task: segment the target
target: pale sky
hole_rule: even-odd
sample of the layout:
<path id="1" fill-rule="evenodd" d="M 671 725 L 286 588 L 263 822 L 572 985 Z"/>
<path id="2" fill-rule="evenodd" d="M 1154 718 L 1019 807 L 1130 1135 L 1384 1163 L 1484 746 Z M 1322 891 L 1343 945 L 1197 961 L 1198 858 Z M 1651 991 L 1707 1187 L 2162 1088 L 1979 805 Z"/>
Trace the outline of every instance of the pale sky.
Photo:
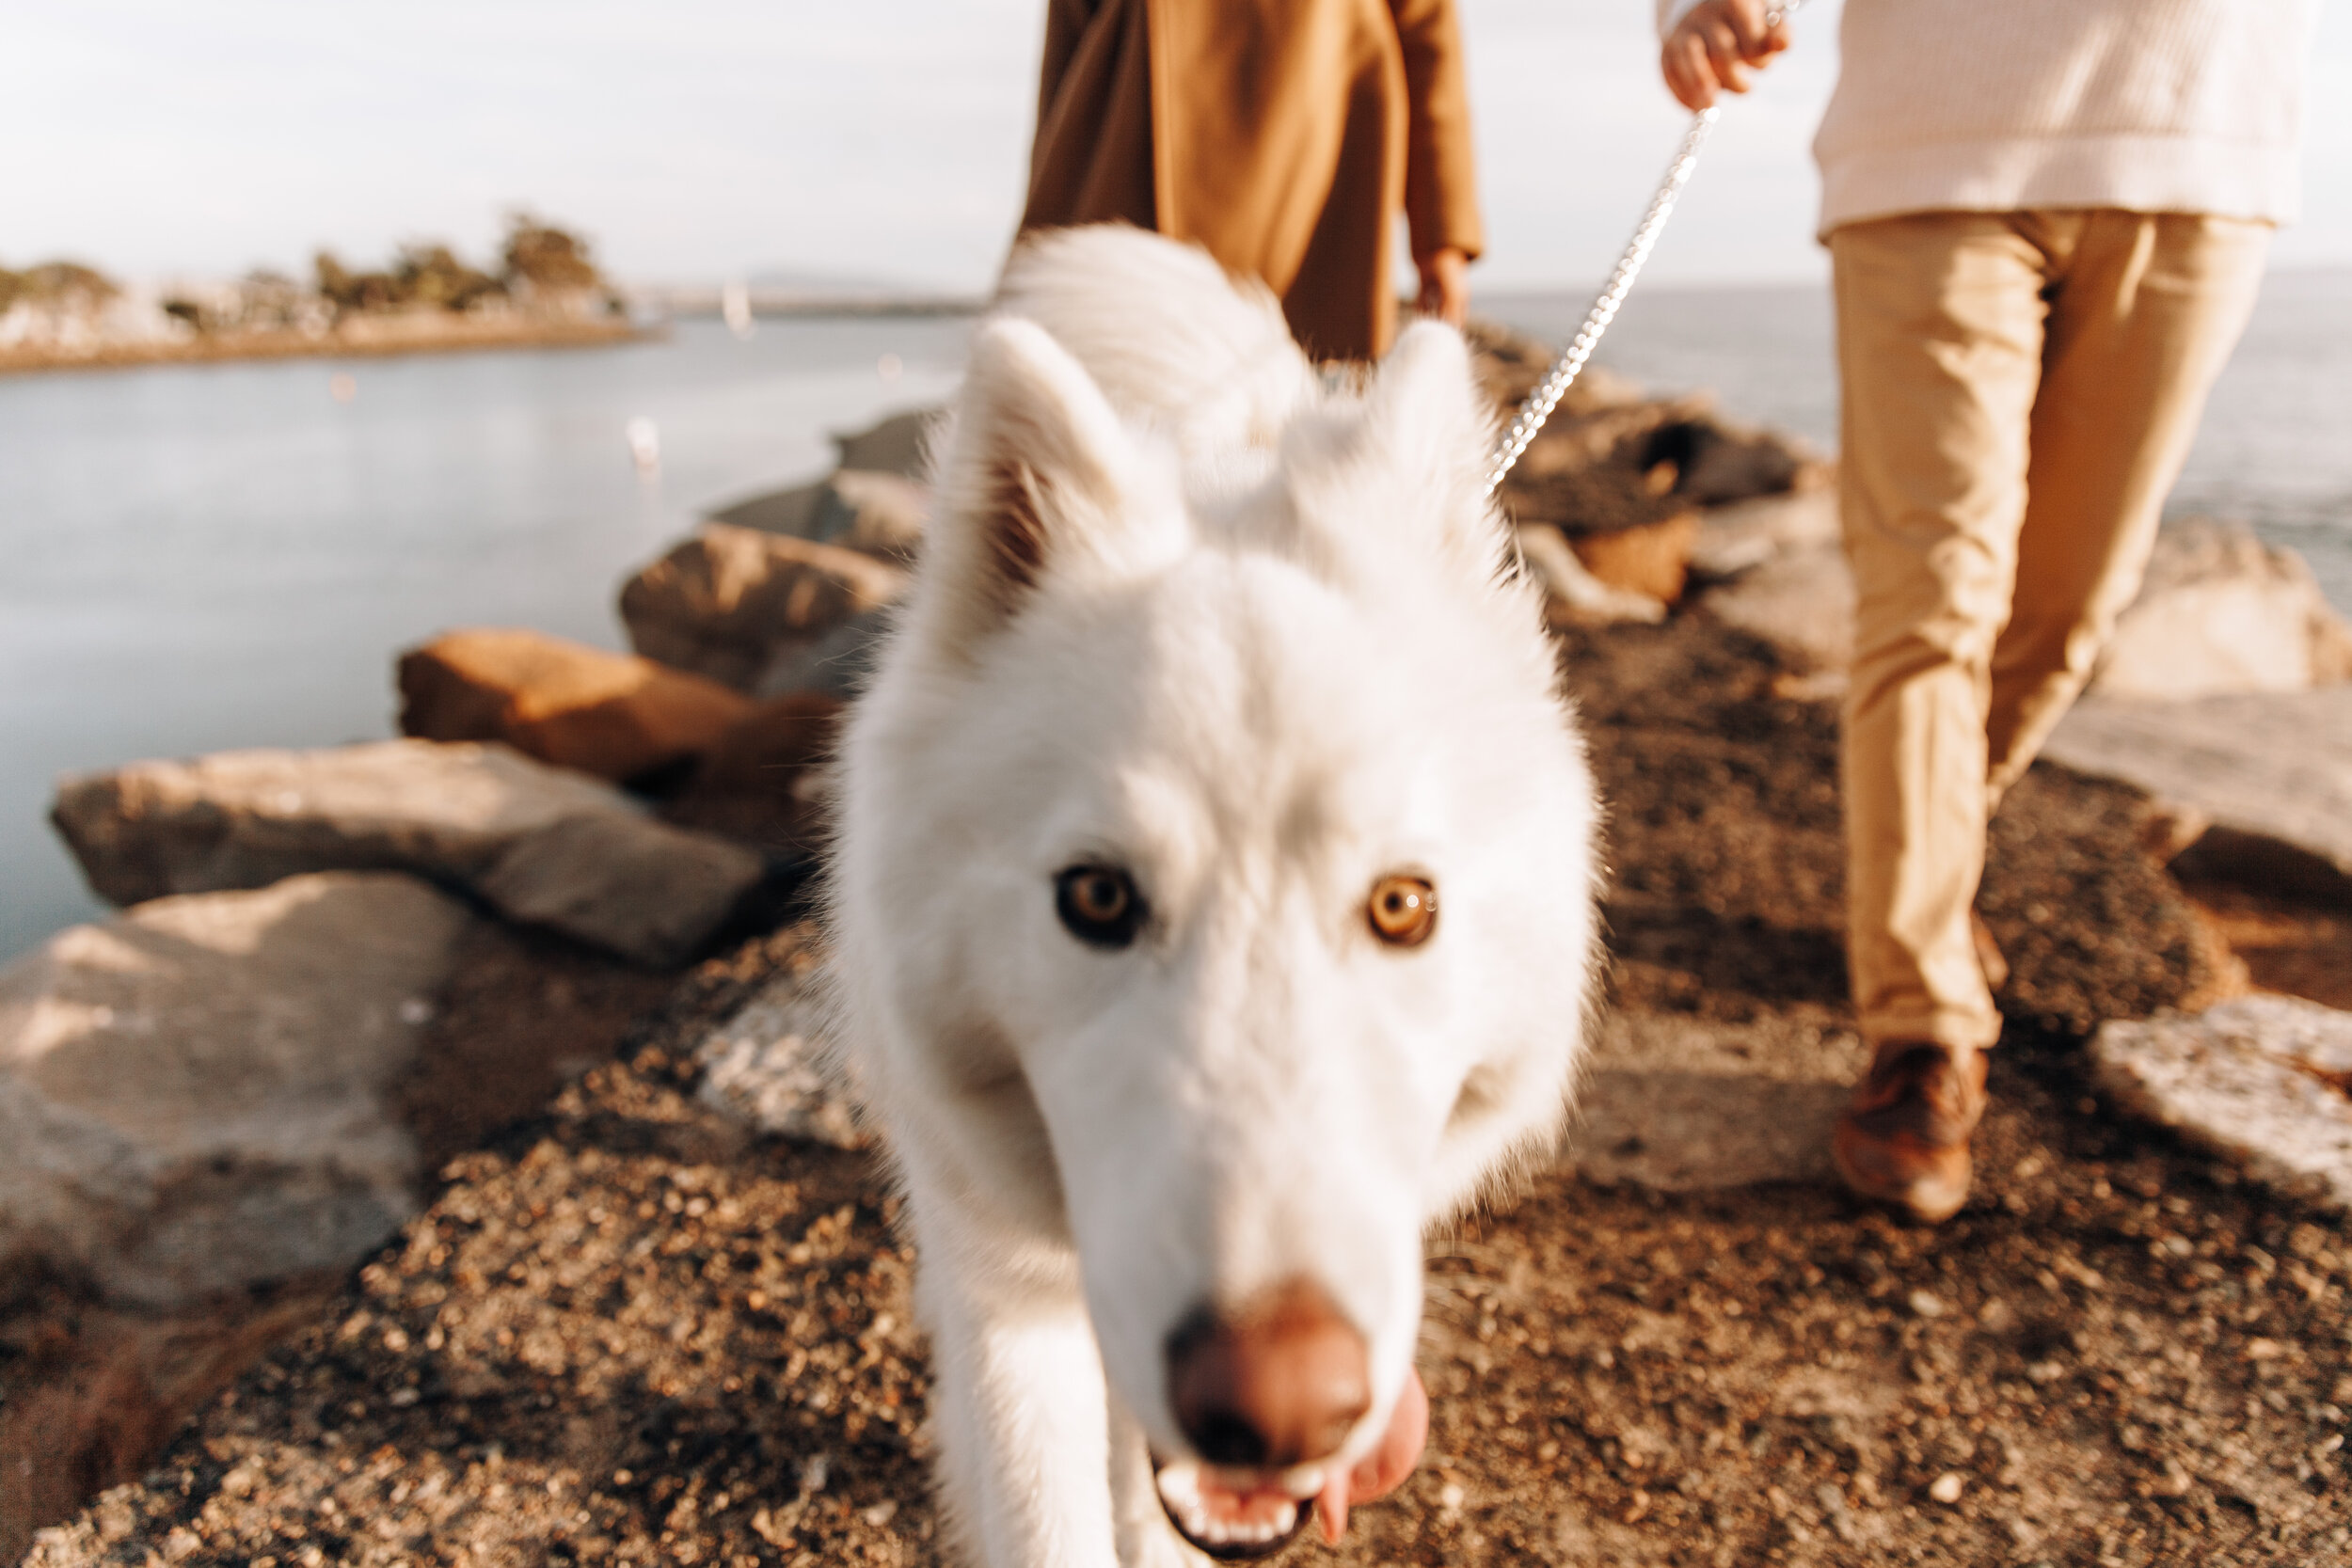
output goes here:
<path id="1" fill-rule="evenodd" d="M 1043 0 L 408 0 L 385 8 L 296 0 L 0 0 L 0 265 L 70 255 L 132 277 L 232 273 L 260 262 L 300 272 L 321 244 L 355 261 L 380 261 L 401 239 L 447 238 L 480 258 L 518 203 L 587 232 L 612 271 L 634 280 L 695 282 L 775 267 L 956 289 L 984 288 L 1011 230 L 1025 168 Z M 1656 78 L 1651 0 L 1463 0 L 1490 245 L 1482 287 L 1585 285 L 1601 274 L 1639 213 L 1684 120 Z M 1806 144 L 1834 76 L 1836 0 L 1817 0 L 1798 18 L 1799 45 L 1724 120 L 1652 272 L 1686 281 L 1809 277 L 1824 266 L 1811 237 L 1816 185 Z M 2305 221 L 2276 247 L 2280 264 L 2352 263 L 2352 0 L 2326 0 L 2309 99 Z"/>

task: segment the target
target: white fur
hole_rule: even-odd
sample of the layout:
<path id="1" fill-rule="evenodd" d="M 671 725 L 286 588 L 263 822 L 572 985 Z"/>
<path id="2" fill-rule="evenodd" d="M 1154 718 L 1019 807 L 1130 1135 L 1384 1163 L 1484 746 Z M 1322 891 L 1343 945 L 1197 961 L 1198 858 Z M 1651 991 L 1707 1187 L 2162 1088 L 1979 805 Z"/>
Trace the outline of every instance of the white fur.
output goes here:
<path id="1" fill-rule="evenodd" d="M 1164 1343 L 1187 1311 L 1303 1273 L 1321 1282 L 1371 1345 L 1375 1402 L 1346 1453 L 1374 1445 L 1410 1368 L 1422 1304 L 1422 1235 L 1558 1129 L 1583 1031 L 1594 950 L 1594 795 L 1530 589 L 1505 578 L 1503 527 L 1479 489 L 1489 424 L 1455 333 L 1416 325 L 1360 392 L 1322 390 L 1266 294 L 1232 286 L 1204 256 L 1130 230 L 1076 230 L 1032 245 L 1009 267 L 1000 312 L 978 327 L 914 593 L 845 738 L 831 911 L 843 1041 L 902 1175 L 934 1356 L 943 1504 L 969 1559 L 991 1568 L 1197 1562 L 1161 1516 L 1145 1451 L 1188 1452 L 1167 1402 Z M 1056 918 L 1054 875 L 1088 859 L 1127 866 L 1153 911 L 1134 946 L 1110 952 L 1076 942 Z M 1375 879 L 1403 869 L 1437 884 L 1439 924 L 1423 947 L 1384 946 L 1363 913 Z M 1014 512 L 1035 517 L 1033 568 L 998 547 Z"/>

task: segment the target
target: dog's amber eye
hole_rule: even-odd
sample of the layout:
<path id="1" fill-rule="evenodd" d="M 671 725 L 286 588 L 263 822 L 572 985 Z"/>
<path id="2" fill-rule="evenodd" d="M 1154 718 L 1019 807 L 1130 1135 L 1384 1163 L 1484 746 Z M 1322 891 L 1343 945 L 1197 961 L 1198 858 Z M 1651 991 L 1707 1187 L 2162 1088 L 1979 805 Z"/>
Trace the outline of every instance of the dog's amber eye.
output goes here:
<path id="1" fill-rule="evenodd" d="M 1368 921 L 1374 932 L 1383 942 L 1405 947 L 1416 946 L 1429 940 L 1436 927 L 1438 909 L 1434 884 L 1422 878 L 1393 873 L 1377 880 L 1367 904 Z"/>
<path id="2" fill-rule="evenodd" d="M 1115 949 L 1130 945 L 1142 923 L 1146 905 L 1125 870 L 1098 864 L 1080 864 L 1064 869 L 1056 877 L 1056 905 L 1058 917 L 1073 936 L 1091 945 Z"/>

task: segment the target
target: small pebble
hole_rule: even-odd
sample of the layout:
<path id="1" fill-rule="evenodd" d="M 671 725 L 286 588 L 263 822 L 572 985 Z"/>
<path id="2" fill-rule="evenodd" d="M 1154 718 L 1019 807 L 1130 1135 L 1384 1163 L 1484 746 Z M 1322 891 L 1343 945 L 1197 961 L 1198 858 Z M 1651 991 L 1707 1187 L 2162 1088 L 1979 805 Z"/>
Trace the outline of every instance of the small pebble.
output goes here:
<path id="1" fill-rule="evenodd" d="M 1957 1472 L 1946 1472 L 1935 1480 L 1929 1488 L 1929 1495 L 1936 1502 L 1948 1506 L 1956 1504 L 1962 1497 L 1964 1485 L 1963 1478 Z"/>
<path id="2" fill-rule="evenodd" d="M 1941 1316 L 1946 1309 L 1945 1305 L 1937 1296 L 1923 1289 L 1914 1291 L 1909 1294 L 1908 1303 L 1911 1310 L 1918 1317 L 1931 1319 Z"/>

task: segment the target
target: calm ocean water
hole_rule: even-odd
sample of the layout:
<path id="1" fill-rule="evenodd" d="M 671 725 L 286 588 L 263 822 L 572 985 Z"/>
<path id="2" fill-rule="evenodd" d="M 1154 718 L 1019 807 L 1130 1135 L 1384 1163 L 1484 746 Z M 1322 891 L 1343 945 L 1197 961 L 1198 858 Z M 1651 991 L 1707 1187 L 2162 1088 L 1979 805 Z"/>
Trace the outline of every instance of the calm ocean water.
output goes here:
<path id="1" fill-rule="evenodd" d="M 2248 331 L 2213 392 L 2196 445 L 2168 508 L 2168 516 L 2204 515 L 2244 518 L 2267 538 L 2303 552 L 2335 606 L 2352 615 L 2352 269 L 2275 272 L 2267 280 Z M 1657 390 L 1713 388 L 1726 415 L 1793 430 L 1834 451 L 1837 410 L 1830 306 L 1825 288 L 1636 289 L 1597 356 Z M 1493 296 L 1480 305 L 1497 318 L 1555 342 L 1574 331 L 1588 301 L 1556 296 Z"/>
<path id="2" fill-rule="evenodd" d="M 959 369 L 966 324 L 932 318 L 765 322 L 748 343 L 713 323 L 685 322 L 666 341 L 593 351 L 150 369 L 0 379 L 0 959 L 100 911 L 44 820 L 57 773 L 241 746 L 328 744 L 391 734 L 396 652 L 453 626 L 521 624 L 612 648 L 623 644 L 612 601 L 620 581 L 713 506 L 820 471 L 831 453 L 823 436 L 946 395 Z M 2173 509 L 2248 516 L 2268 536 L 2305 550 L 2338 604 L 2352 610 L 2352 272 L 2278 275 L 2219 389 Z M 1826 303 L 1818 289 L 1638 291 L 1605 344 L 1602 360 L 1660 390 L 1714 387 L 1726 412 L 1834 442 L 1836 411 Z M 1582 296 L 1513 296 L 1483 302 L 1511 324 L 1556 338 L 1582 313 Z M 649 480 L 633 471 L 623 432 L 638 417 L 658 426 L 662 467 Z M 350 404 L 328 395 L 336 373 L 357 380 Z"/>

